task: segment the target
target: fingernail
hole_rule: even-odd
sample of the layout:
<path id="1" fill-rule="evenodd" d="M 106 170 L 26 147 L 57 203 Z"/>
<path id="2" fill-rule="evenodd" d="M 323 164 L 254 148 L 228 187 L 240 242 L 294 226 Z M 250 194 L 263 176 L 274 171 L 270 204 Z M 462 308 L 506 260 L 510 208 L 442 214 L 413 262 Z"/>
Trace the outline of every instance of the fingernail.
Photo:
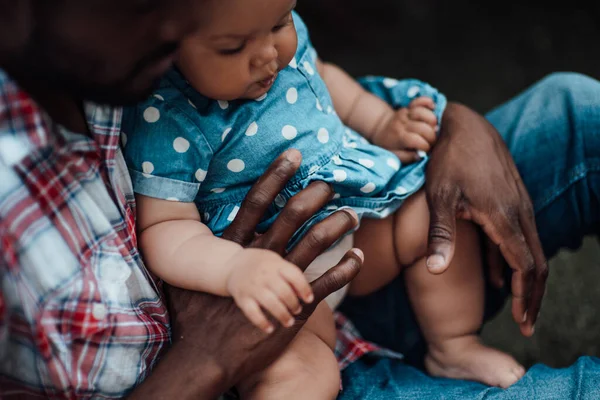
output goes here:
<path id="1" fill-rule="evenodd" d="M 437 269 L 443 267 L 445 264 L 445 259 L 442 255 L 438 254 L 435 254 L 428 257 L 427 260 L 426 264 L 429 269 Z"/>
<path id="2" fill-rule="evenodd" d="M 531 334 L 533 335 L 535 332 L 535 325 L 533 325 L 531 329 Z"/>
<path id="3" fill-rule="evenodd" d="M 361 261 L 364 261 L 364 254 L 361 250 L 357 248 L 353 248 L 352 251 Z"/>
<path id="4" fill-rule="evenodd" d="M 293 326 L 294 322 L 294 319 L 293 318 L 289 319 L 286 323 L 285 326 L 288 328 L 292 326 Z"/>
<path id="5" fill-rule="evenodd" d="M 300 162 L 302 158 L 301 154 L 298 150 L 294 149 L 289 149 L 291 150 L 286 151 L 286 157 L 289 161 L 294 162 Z"/>
<path id="6" fill-rule="evenodd" d="M 354 220 L 357 224 L 359 222 L 359 218 L 357 212 L 350 208 L 346 208 L 348 209 L 343 209 L 343 211 L 348 213 Z"/>
<path id="7" fill-rule="evenodd" d="M 417 151 L 417 155 L 422 159 L 426 157 L 427 155 L 428 154 L 424 151 L 421 150 Z"/>
<path id="8" fill-rule="evenodd" d="M 272 326 L 268 326 L 265 331 L 266 331 L 267 334 L 269 334 L 273 333 L 274 329 L 274 327 Z"/>
<path id="9" fill-rule="evenodd" d="M 313 294 L 309 294 L 311 295 L 305 297 L 305 302 L 308 303 L 312 303 L 314 299 L 314 295 Z"/>
<path id="10" fill-rule="evenodd" d="M 302 307 L 300 306 L 293 312 L 295 316 L 296 315 L 297 315 L 301 313 L 302 309 Z"/>
<path id="11" fill-rule="evenodd" d="M 527 318 L 527 311 L 526 311 L 523 316 L 522 322 L 524 322 L 522 323 L 526 322 Z"/>

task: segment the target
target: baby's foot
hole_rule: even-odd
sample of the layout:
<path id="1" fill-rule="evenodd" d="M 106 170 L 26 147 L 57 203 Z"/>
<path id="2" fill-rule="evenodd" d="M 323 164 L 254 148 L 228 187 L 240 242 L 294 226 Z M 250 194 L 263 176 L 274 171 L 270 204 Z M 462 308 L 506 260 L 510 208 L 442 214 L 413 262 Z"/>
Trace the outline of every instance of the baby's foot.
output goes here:
<path id="1" fill-rule="evenodd" d="M 428 353 L 425 360 L 425 365 L 429 373 L 433 376 L 478 381 L 491 386 L 507 388 L 523 377 L 525 370 L 514 358 L 498 350 L 483 345 L 476 335 L 447 340 L 434 345 L 430 344 Z"/>

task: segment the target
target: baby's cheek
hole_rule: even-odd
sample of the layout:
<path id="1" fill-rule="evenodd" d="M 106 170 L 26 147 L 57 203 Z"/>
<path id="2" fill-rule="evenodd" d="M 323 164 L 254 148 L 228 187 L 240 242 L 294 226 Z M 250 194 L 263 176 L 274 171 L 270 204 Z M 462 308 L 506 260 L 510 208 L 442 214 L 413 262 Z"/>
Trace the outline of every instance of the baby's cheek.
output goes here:
<path id="1" fill-rule="evenodd" d="M 249 78 L 242 72 L 234 70 L 233 71 L 219 70 L 218 69 L 212 72 L 206 72 L 202 75 L 202 79 L 197 80 L 196 82 L 190 81 L 193 87 L 201 94 L 209 98 L 219 100 L 234 100 L 242 97 L 248 88 Z"/>
<path id="2" fill-rule="evenodd" d="M 296 32 L 294 27 L 292 27 L 287 34 L 282 38 L 281 44 L 279 50 L 279 61 L 282 68 L 289 64 L 296 53 L 298 41 Z"/>

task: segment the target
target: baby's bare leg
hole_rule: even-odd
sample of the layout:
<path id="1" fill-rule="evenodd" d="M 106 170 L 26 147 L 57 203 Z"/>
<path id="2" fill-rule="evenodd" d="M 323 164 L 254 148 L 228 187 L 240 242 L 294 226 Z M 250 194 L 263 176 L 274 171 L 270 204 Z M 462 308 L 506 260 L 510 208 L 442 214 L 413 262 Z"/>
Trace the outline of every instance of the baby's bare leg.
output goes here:
<path id="1" fill-rule="evenodd" d="M 464 222 L 457 222 L 457 238 L 455 256 L 448 270 L 442 275 L 433 275 L 426 269 L 425 260 L 429 212 L 423 193 L 419 193 L 408 200 L 394 217 L 393 227 L 394 255 L 397 266 L 406 267 L 405 275 L 408 294 L 422 331 L 428 343 L 427 368 L 432 375 L 454 378 L 474 380 L 495 386 L 508 387 L 522 377 L 524 370 L 511 356 L 481 344 L 477 333 L 483 323 L 484 291 L 484 282 L 478 233 L 474 225 Z M 369 250 L 362 248 L 365 254 L 364 272 L 373 265 L 368 257 Z M 354 243 L 359 248 L 363 244 L 376 249 L 379 244 L 361 243 L 357 234 Z M 371 232 L 369 238 L 380 238 L 376 232 Z M 368 279 L 371 284 L 375 281 L 367 275 Z M 359 287 L 368 287 L 364 282 Z M 390 235 L 386 230 L 383 235 Z M 378 266 L 389 264 L 384 262 Z"/>
<path id="2" fill-rule="evenodd" d="M 318 307 L 283 355 L 265 370 L 250 377 L 241 383 L 238 387 L 242 399 L 272 400 L 302 400 L 307 399 L 324 400 L 336 398 L 340 387 L 340 373 L 336 359 L 333 352 L 336 338 L 335 327 L 332 313 L 326 303 L 322 302 Z"/>

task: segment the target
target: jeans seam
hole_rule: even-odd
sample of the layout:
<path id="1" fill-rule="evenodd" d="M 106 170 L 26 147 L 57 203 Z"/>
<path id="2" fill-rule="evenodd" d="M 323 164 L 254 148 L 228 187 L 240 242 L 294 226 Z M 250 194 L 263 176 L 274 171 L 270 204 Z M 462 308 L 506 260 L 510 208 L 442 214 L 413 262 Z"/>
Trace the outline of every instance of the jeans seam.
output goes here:
<path id="1" fill-rule="evenodd" d="M 596 172 L 600 171 L 600 159 L 595 159 L 591 166 L 588 165 L 588 163 L 583 163 L 573 168 L 574 174 L 567 184 L 554 191 L 542 202 L 540 206 L 535 209 L 535 213 L 536 215 L 540 213 L 553 202 L 559 197 L 563 195 L 571 186 L 585 178 L 588 174 L 592 172 Z M 576 171 L 581 170 L 580 173 Z"/>

